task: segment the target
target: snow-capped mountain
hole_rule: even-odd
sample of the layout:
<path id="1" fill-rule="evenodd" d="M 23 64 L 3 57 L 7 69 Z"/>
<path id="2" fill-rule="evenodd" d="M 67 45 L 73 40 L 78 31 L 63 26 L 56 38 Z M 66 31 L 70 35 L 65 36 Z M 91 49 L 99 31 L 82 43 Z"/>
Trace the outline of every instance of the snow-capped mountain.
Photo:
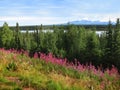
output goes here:
<path id="1" fill-rule="evenodd" d="M 68 24 L 81 25 L 108 25 L 108 22 L 96 21 L 83 20 L 79 20 L 81 21 L 74 21 L 68 22 Z M 112 24 L 115 24 L 113 21 Z"/>

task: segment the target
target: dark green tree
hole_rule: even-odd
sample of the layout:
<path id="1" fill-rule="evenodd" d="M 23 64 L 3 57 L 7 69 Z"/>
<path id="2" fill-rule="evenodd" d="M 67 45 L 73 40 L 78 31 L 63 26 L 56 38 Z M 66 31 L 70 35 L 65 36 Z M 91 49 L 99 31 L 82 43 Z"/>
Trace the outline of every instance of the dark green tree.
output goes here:
<path id="1" fill-rule="evenodd" d="M 18 49 L 18 50 L 22 48 L 22 36 L 19 28 L 19 24 L 17 22 L 16 25 L 14 33 L 14 45 L 13 43 L 14 48 Z"/>
<path id="2" fill-rule="evenodd" d="M 42 23 L 39 29 L 39 38 L 38 36 L 39 40 L 39 44 L 38 47 L 39 45 L 39 49 L 42 53 L 44 50 L 43 51 L 44 45 L 44 36 L 45 32 L 44 34 L 43 29 Z"/>
<path id="3" fill-rule="evenodd" d="M 78 47 L 78 28 L 77 27 L 73 25 L 69 25 L 68 29 L 65 34 L 65 47 L 67 55 L 67 58 L 70 60 L 74 60 L 76 57 L 76 55 L 79 50 L 77 47 Z"/>
<path id="4" fill-rule="evenodd" d="M 76 41 L 77 39 L 76 43 L 77 45 L 76 49 L 78 49 L 76 54 L 76 58 L 82 63 L 86 62 L 85 61 L 85 59 L 86 55 L 85 57 L 86 52 L 87 42 L 87 30 L 83 27 L 79 27 L 78 30 L 77 38 Z"/>
<path id="5" fill-rule="evenodd" d="M 95 32 L 96 31 L 89 31 L 87 37 L 87 43 L 86 52 L 86 56 L 87 58 L 85 59 L 89 60 L 86 62 L 90 62 L 94 64 L 98 64 L 101 56 L 100 43 L 99 38 Z"/>
<path id="6" fill-rule="evenodd" d="M 6 49 L 10 48 L 12 39 L 13 39 L 13 31 L 9 29 L 9 27 L 7 23 L 5 22 L 3 25 L 2 29 L 0 33 L 0 34 L 1 47 L 8 48 Z"/>
<path id="7" fill-rule="evenodd" d="M 63 28 L 60 29 L 56 26 L 54 25 L 53 27 L 54 33 L 56 36 L 57 41 L 56 42 L 56 46 L 58 50 L 56 53 L 56 56 L 59 57 L 63 58 L 67 55 L 66 54 L 64 43 L 65 43 L 64 40 L 65 30 L 61 29 Z"/>
<path id="8" fill-rule="evenodd" d="M 35 31 L 36 30 L 35 34 L 35 38 L 37 45 L 37 49 L 39 46 L 39 41 L 40 43 L 39 36 L 39 27 L 37 25 L 36 27 Z"/>
<path id="9" fill-rule="evenodd" d="M 114 39 L 113 35 L 114 31 L 112 26 L 111 21 L 109 21 L 108 30 L 106 32 L 106 42 L 105 53 L 104 57 L 105 61 L 104 59 L 103 64 L 106 68 L 107 66 L 112 67 L 110 66 L 115 63 L 113 62 L 114 60 Z"/>
<path id="10" fill-rule="evenodd" d="M 55 56 L 57 53 L 57 49 L 56 44 L 57 40 L 56 36 L 57 37 L 55 33 L 47 32 L 46 31 L 44 42 L 44 51 L 47 53 L 53 53 Z"/>
<path id="11" fill-rule="evenodd" d="M 114 52 L 113 50 L 114 54 L 113 52 L 114 57 L 114 61 L 113 62 L 115 63 L 112 63 L 118 67 L 119 67 L 120 63 L 120 20 L 118 18 L 116 24 L 115 28 L 113 38 L 114 36 Z"/>
<path id="12" fill-rule="evenodd" d="M 26 32 L 23 37 L 24 37 L 23 40 L 23 49 L 28 50 L 28 52 L 31 48 L 31 44 L 30 41 L 31 37 L 30 37 L 28 29 L 27 28 Z"/>
<path id="13" fill-rule="evenodd" d="M 36 45 L 35 51 L 37 52 L 41 52 L 39 51 L 44 52 L 44 35 L 43 28 L 42 24 L 38 27 L 37 25 L 36 27 L 36 31 L 34 33 L 34 42 L 35 40 L 34 45 L 36 42 L 37 47 Z"/>

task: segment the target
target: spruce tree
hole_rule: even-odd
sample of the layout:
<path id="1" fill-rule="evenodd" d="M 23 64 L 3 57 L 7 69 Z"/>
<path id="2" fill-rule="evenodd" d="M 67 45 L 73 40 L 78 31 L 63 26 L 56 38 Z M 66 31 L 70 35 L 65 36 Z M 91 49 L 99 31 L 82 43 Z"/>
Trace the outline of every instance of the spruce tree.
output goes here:
<path id="1" fill-rule="evenodd" d="M 114 32 L 114 52 L 113 50 L 114 54 L 114 64 L 118 67 L 119 67 L 120 61 L 120 22 L 118 18 L 117 20 Z"/>
<path id="2" fill-rule="evenodd" d="M 60 29 L 56 26 L 54 26 L 53 29 L 56 36 L 57 41 L 56 42 L 56 46 L 58 50 L 57 54 L 57 58 L 58 57 L 64 58 L 66 55 L 65 46 L 64 45 L 66 44 L 63 44 L 67 42 L 64 42 L 65 29 L 64 31 L 62 28 Z M 62 27 L 61 25 L 60 27 Z"/>
<path id="3" fill-rule="evenodd" d="M 34 33 L 36 33 L 35 37 L 37 45 L 37 49 L 39 46 L 39 28 L 40 27 L 36 26 L 36 32 Z"/>
<path id="4" fill-rule="evenodd" d="M 21 34 L 19 27 L 19 25 L 20 24 L 16 23 L 15 34 L 14 32 L 15 39 L 14 48 L 19 49 L 21 49 L 21 37 L 22 39 Z"/>
<path id="5" fill-rule="evenodd" d="M 106 32 L 106 39 L 107 43 L 106 41 L 105 54 L 104 58 L 105 60 L 104 59 L 103 63 L 106 68 L 108 65 L 110 68 L 113 63 L 114 57 L 113 52 L 114 54 L 114 42 L 113 31 L 114 33 L 112 26 L 111 21 L 109 21 L 108 28 L 108 30 Z"/>
<path id="6" fill-rule="evenodd" d="M 47 32 L 46 31 L 44 42 L 44 49 L 46 53 L 53 53 L 55 56 L 57 53 L 57 49 L 56 44 L 57 40 L 56 36 L 57 37 L 55 33 Z"/>
<path id="7" fill-rule="evenodd" d="M 39 51 L 44 52 L 43 47 L 44 49 L 44 35 L 43 28 L 42 23 L 39 29 L 39 32 L 38 36 L 39 34 L 38 40 L 39 38 L 39 44 L 38 47 L 39 45 L 38 49 Z"/>
<path id="8" fill-rule="evenodd" d="M 1 34 L 0 36 L 1 46 L 2 47 L 6 48 L 10 48 L 12 39 L 13 39 L 13 31 L 9 29 L 9 27 L 7 23 L 5 22 L 3 25 L 0 35 Z"/>
<path id="9" fill-rule="evenodd" d="M 86 53 L 86 57 L 88 57 L 85 59 L 89 60 L 86 62 L 90 62 L 94 64 L 98 64 L 101 56 L 100 43 L 99 38 L 96 34 L 95 31 L 89 31 L 87 37 L 86 51 L 87 49 Z"/>
<path id="10" fill-rule="evenodd" d="M 69 25 L 68 28 L 67 32 L 66 33 L 65 40 L 66 44 L 65 42 L 65 47 L 67 55 L 67 58 L 70 60 L 74 60 L 76 57 L 76 53 L 78 49 L 77 48 L 77 41 L 78 37 L 77 39 L 78 32 L 77 27 L 73 25 Z"/>
<path id="11" fill-rule="evenodd" d="M 28 29 L 27 29 L 25 34 L 22 35 L 24 35 L 23 38 L 24 36 L 23 41 L 23 49 L 28 50 L 29 51 L 31 47 L 30 41 L 31 37 L 30 37 Z"/>
<path id="12" fill-rule="evenodd" d="M 78 29 L 77 42 L 76 40 L 77 44 L 76 42 L 77 46 L 76 48 L 79 49 L 77 51 L 76 58 L 81 62 L 85 62 L 85 60 L 86 54 L 85 56 L 86 52 L 87 38 L 87 30 L 83 27 L 79 27 Z"/>

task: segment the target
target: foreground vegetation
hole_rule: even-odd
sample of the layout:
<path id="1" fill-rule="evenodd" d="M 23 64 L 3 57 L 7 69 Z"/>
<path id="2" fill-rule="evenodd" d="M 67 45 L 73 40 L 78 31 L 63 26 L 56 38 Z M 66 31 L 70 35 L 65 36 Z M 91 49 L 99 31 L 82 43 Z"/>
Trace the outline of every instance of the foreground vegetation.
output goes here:
<path id="1" fill-rule="evenodd" d="M 25 50 L 17 51 L 12 49 L 8 50 L 0 49 L 0 90 L 119 90 L 120 88 L 120 75 L 119 75 L 117 70 L 114 66 L 110 69 L 106 69 L 105 71 L 102 71 L 102 68 L 98 67 L 97 70 L 93 65 L 89 64 L 83 65 L 78 62 L 75 60 L 76 63 L 74 64 L 69 62 L 65 59 L 62 59 L 56 58 L 51 54 L 46 55 L 46 54 L 39 53 L 35 53 L 33 58 L 31 58 L 28 56 L 28 52 L 24 51 Z"/>

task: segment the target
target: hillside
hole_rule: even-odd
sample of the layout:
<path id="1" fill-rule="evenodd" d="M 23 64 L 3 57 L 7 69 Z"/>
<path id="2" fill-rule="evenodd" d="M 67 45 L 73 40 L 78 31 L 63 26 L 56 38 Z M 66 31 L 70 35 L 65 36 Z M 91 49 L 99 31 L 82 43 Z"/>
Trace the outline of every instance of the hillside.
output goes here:
<path id="1" fill-rule="evenodd" d="M 113 65 L 113 68 L 109 70 L 110 69 L 106 69 L 106 71 L 104 71 L 104 74 L 101 70 L 101 68 L 97 69 L 95 69 L 95 67 L 91 65 L 82 65 L 76 61 L 76 63 L 75 64 L 67 62 L 67 60 L 65 59 L 60 59 L 56 58 L 51 54 L 47 55 L 40 53 L 39 54 L 35 53 L 33 58 L 31 58 L 28 56 L 28 52 L 22 50 L 20 51 L 12 50 L 14 49 L 8 50 L 0 49 L 0 90 L 119 90 L 120 88 L 120 77 L 116 68 Z M 39 58 L 38 56 L 40 55 L 41 57 Z"/>

